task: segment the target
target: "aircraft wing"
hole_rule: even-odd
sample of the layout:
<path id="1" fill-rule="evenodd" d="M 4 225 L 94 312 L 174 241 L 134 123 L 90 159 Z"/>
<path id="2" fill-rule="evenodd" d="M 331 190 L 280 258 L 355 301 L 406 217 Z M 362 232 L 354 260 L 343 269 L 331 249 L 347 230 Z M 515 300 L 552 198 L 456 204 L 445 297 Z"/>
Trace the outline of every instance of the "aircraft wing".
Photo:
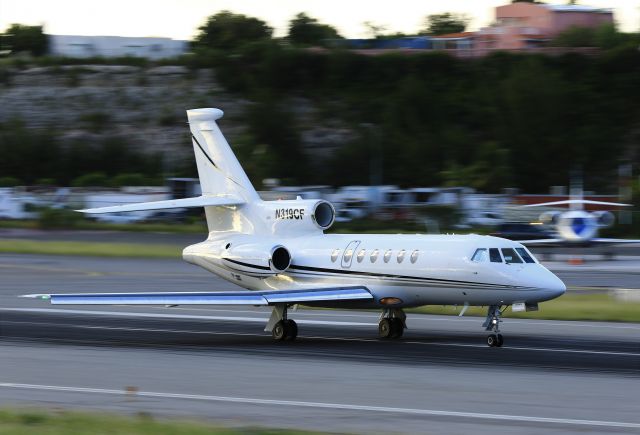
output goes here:
<path id="1" fill-rule="evenodd" d="M 558 205 L 584 204 L 597 205 L 617 206 L 624 207 L 632 206 L 632 204 L 619 203 L 611 202 L 598 201 L 579 199 L 572 199 L 568 200 L 531 204 L 520 206 L 524 208 L 529 207 L 551 206 Z"/>
<path id="2" fill-rule="evenodd" d="M 570 246 L 576 243 L 603 244 L 640 244 L 640 240 L 626 239 L 597 238 L 596 238 L 588 240 L 586 240 L 583 242 L 573 242 L 562 239 L 545 239 L 523 240 L 517 240 L 517 242 L 527 246 Z"/>
<path id="3" fill-rule="evenodd" d="M 127 212 L 149 210 L 156 210 L 178 208 L 203 207 L 206 206 L 227 206 L 243 204 L 245 201 L 238 197 L 233 195 L 207 195 L 198 197 L 159 201 L 136 203 L 79 210 L 75 210 L 84 213 L 94 214 L 120 212 Z"/>
<path id="4" fill-rule="evenodd" d="M 522 240 L 514 240 L 518 243 L 520 243 L 527 246 L 540 245 L 556 245 L 567 244 L 568 242 L 562 239 L 556 238 L 552 239 L 544 239 Z"/>
<path id="5" fill-rule="evenodd" d="M 626 239 L 622 239 L 602 238 L 595 238 L 589 241 L 592 243 L 609 244 L 634 244 L 632 243 L 640 244 L 640 240 Z"/>
<path id="6" fill-rule="evenodd" d="M 325 288 L 294 290 L 259 291 L 217 292 L 180 292 L 114 293 L 55 294 L 41 294 L 23 295 L 25 297 L 48 300 L 53 304 L 66 305 L 247 305 L 264 306 L 282 303 L 287 304 L 332 301 L 344 301 L 371 300 L 374 296 L 364 287 L 337 287 L 335 288 Z"/>

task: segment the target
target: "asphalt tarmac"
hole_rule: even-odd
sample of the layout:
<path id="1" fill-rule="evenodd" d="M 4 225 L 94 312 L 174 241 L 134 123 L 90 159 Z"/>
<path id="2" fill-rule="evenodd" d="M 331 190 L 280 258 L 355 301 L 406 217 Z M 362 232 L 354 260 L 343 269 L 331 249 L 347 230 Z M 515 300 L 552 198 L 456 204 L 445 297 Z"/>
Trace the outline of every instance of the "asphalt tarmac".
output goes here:
<path id="1" fill-rule="evenodd" d="M 487 348 L 480 318 L 416 315 L 408 315 L 408 329 L 401 341 L 386 341 L 377 339 L 377 313 L 299 309 L 290 315 L 299 323 L 300 335 L 296 342 L 275 343 L 262 329 L 270 312 L 259 308 L 59 307 L 37 300 L 18 298 L 19 294 L 45 292 L 110 291 L 229 290 L 235 287 L 200 269 L 177 260 L 114 259 L 16 255 L 0 255 L 0 406 L 30 406 L 83 409 L 211 419 L 230 426 L 260 426 L 363 433 L 584 433 L 640 433 L 640 324 L 545 321 L 506 319 L 503 324 L 504 348 Z M 606 263 L 576 270 L 558 262 L 568 286 L 575 286 L 588 275 L 603 286 L 637 288 L 636 267 L 630 262 L 609 273 Z"/>

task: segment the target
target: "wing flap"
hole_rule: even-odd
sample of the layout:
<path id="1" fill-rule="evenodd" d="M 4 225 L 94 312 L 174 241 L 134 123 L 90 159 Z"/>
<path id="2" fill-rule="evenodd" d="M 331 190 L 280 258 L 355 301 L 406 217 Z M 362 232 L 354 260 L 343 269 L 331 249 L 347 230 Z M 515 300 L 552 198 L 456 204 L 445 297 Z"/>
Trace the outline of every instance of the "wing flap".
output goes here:
<path id="1" fill-rule="evenodd" d="M 220 195 L 218 196 L 203 196 L 192 198 L 177 199 L 171 200 L 136 203 L 113 206 L 76 210 L 79 212 L 94 214 L 106 213 L 125 212 L 166 209 L 179 208 L 186 208 L 210 206 L 227 206 L 244 204 L 245 201 L 238 197 L 233 195 Z"/>
<path id="2" fill-rule="evenodd" d="M 364 287 L 345 287 L 341 288 L 330 288 L 295 290 L 269 291 L 215 292 L 201 292 L 197 293 L 179 292 L 145 293 L 96 293 L 74 294 L 46 294 L 24 295 L 27 297 L 48 300 L 55 305 L 251 305 L 262 306 L 284 303 L 288 304 L 309 302 L 371 300 L 374 296 Z"/>

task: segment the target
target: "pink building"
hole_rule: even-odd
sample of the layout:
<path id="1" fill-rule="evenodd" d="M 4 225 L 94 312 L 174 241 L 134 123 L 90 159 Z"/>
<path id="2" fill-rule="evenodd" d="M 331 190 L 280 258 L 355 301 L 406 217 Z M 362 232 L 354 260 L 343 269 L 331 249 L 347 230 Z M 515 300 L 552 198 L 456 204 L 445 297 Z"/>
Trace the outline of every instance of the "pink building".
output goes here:
<path id="1" fill-rule="evenodd" d="M 515 50 L 537 47 L 563 31 L 573 26 L 586 27 L 596 27 L 600 25 L 613 23 L 613 14 L 612 10 L 579 5 L 553 5 L 524 2 L 518 2 L 496 7 L 496 23 L 476 33 L 474 48 L 483 49 L 492 49 Z"/>

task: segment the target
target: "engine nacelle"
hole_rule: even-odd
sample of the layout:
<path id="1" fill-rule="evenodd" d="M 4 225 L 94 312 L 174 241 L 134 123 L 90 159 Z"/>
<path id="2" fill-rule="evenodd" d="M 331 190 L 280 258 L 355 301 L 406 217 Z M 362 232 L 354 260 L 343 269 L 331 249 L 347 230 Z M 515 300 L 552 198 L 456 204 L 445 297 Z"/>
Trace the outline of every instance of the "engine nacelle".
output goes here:
<path id="1" fill-rule="evenodd" d="M 280 232 L 289 234 L 302 232 L 323 231 L 331 227 L 335 220 L 335 210 L 332 204 L 323 200 L 305 200 L 300 199 L 292 200 L 265 201 L 260 206 L 265 213 L 264 220 L 271 230 L 272 235 Z"/>
<path id="2" fill-rule="evenodd" d="M 221 256 L 224 263 L 228 268 L 249 274 L 260 275 L 272 275 L 285 272 L 291 264 L 292 257 L 289 251 L 282 245 L 271 243 L 241 243 L 236 244 L 232 241 L 227 244 Z"/>
<path id="3" fill-rule="evenodd" d="M 541 214 L 539 217 L 540 222 L 541 222 L 547 225 L 554 225 L 558 224 L 561 214 L 561 212 L 555 211 L 549 211 Z"/>
<path id="4" fill-rule="evenodd" d="M 613 225 L 615 221 L 615 217 L 614 217 L 613 213 L 606 211 L 597 211 L 592 213 L 594 216 L 599 227 L 607 228 Z"/>

